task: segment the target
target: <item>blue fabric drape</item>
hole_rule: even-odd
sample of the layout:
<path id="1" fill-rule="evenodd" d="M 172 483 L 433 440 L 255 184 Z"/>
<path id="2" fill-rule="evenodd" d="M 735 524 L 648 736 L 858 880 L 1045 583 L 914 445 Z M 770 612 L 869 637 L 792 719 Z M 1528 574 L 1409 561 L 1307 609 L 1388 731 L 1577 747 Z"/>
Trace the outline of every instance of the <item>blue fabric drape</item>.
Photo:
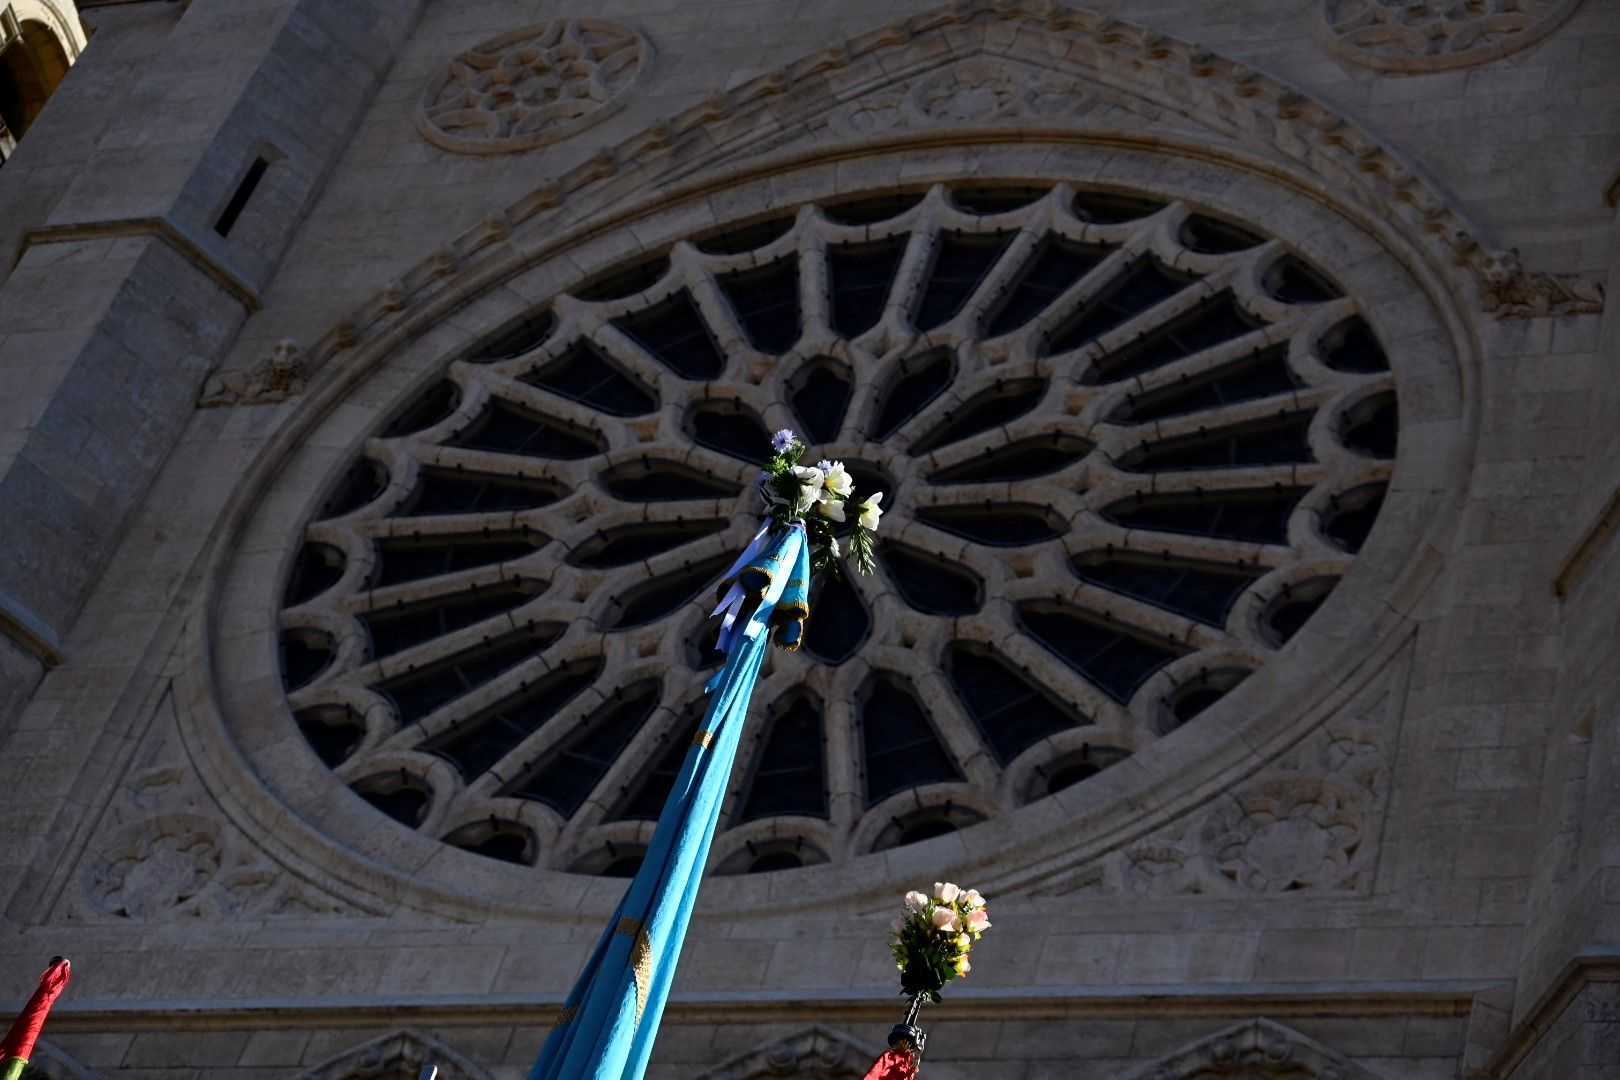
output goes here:
<path id="1" fill-rule="evenodd" d="M 765 653 L 774 611 L 786 591 L 791 605 L 808 595 L 809 555 L 803 528 L 763 531 L 722 584 L 729 598 L 738 597 L 724 665 L 706 687 L 713 697 L 661 814 L 645 860 L 592 952 L 531 1072 L 529 1080 L 639 1080 L 646 1069 L 695 900 L 738 747 L 751 696 Z M 779 643 L 798 642 L 779 619 Z"/>

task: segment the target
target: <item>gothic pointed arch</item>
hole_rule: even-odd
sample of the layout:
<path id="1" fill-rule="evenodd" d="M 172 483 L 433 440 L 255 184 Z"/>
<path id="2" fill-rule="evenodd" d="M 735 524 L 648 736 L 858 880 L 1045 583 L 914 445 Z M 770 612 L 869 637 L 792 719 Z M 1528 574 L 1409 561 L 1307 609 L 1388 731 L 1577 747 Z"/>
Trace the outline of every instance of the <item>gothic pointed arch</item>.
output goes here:
<path id="1" fill-rule="evenodd" d="M 1343 1055 L 1289 1027 L 1265 1018 L 1257 1018 L 1207 1035 L 1162 1058 L 1131 1076 L 1130 1080 L 1310 1080 L 1378 1080 L 1377 1075 L 1357 1065 Z"/>
<path id="2" fill-rule="evenodd" d="M 791 1076 L 805 1080 L 859 1080 L 880 1051 L 841 1032 L 815 1025 L 753 1048 L 695 1076 L 692 1080 L 762 1080 L 769 1077 Z"/>
<path id="3" fill-rule="evenodd" d="M 353 1047 L 299 1074 L 294 1080 L 416 1080 L 423 1065 L 436 1065 L 439 1080 L 491 1080 L 491 1074 L 432 1036 L 412 1030 L 404 1029 Z"/>

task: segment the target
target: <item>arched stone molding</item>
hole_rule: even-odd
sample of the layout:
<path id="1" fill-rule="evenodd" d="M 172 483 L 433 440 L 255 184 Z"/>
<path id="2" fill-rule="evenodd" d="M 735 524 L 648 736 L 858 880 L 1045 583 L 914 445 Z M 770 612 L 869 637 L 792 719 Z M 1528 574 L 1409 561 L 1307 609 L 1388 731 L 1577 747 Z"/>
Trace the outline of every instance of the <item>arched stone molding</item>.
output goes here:
<path id="1" fill-rule="evenodd" d="M 802 198 L 953 179 L 991 155 L 1005 174 L 1052 182 L 1079 174 L 1095 182 L 1195 191 L 1216 206 L 1252 182 L 1249 204 L 1230 208 L 1239 221 L 1295 212 L 1307 248 L 1376 296 L 1389 331 L 1424 338 L 1430 365 L 1403 373 L 1421 402 L 1401 434 L 1422 447 L 1394 482 L 1400 496 L 1382 540 L 1358 560 L 1353 588 L 1291 647 L 1296 665 L 1318 672 L 1305 686 L 1257 676 L 1234 692 L 1231 715 L 1251 718 L 1209 729 L 1213 743 L 1160 745 L 1091 781 L 967 833 L 925 841 L 866 876 L 815 866 L 794 872 L 805 885 L 787 906 L 855 888 L 884 904 L 910 864 L 975 866 L 978 881 L 1017 877 L 1053 846 L 1089 858 L 1178 817 L 1251 774 L 1345 706 L 1361 684 L 1403 648 L 1453 522 L 1473 439 L 1477 293 L 1468 270 L 1476 241 L 1453 245 L 1441 235 L 1461 218 L 1395 157 L 1318 104 L 1248 69 L 1140 27 L 1044 4 L 958 4 L 861 37 L 753 82 L 595 158 L 435 255 L 310 350 L 313 356 L 349 349 L 345 363 L 322 371 L 232 502 L 215 559 L 210 616 L 195 623 L 187 679 L 221 662 L 213 651 L 231 641 L 229 717 L 253 695 L 282 708 L 259 608 L 236 585 L 284 580 L 287 540 L 241 534 L 251 512 L 299 522 L 365 431 L 410 391 L 436 379 L 443 358 L 581 277 L 623 261 L 624 247 L 587 239 L 633 224 L 639 243 L 653 251 L 697 230 L 767 212 L 787 191 Z M 523 917 L 539 908 L 608 909 L 617 898 L 618 885 L 491 864 L 422 838 L 379 834 L 367 809 L 337 782 L 308 780 L 295 813 L 249 776 L 310 769 L 311 755 L 285 717 L 223 740 L 211 674 L 187 684 L 186 737 L 242 825 L 294 863 L 314 863 L 391 901 L 449 913 L 464 911 L 469 888 L 484 906 Z M 1100 86 L 1133 123 L 1044 122 L 919 125 L 877 136 L 838 135 L 826 120 L 836 108 L 954 69 L 975 53 L 1039 59 Z M 754 909 L 765 888 L 758 880 L 721 879 L 705 887 L 711 911 Z M 305 476 L 303 493 L 265 488 L 282 473 Z M 311 819 L 331 823 L 340 845 L 300 824 Z M 1143 71 L 1154 72 L 1169 91 L 1141 86 Z M 243 555 L 228 581 L 221 576 L 231 551 Z M 328 419 L 342 425 L 304 443 Z M 274 838 L 255 822 L 285 822 Z M 1145 113 L 1163 121 L 1144 130 Z"/>
<path id="2" fill-rule="evenodd" d="M 715 1067 L 694 1076 L 692 1080 L 765 1080 L 772 1077 L 795 1077 L 804 1080 L 856 1080 L 863 1075 L 881 1051 L 841 1033 L 816 1024 L 740 1054 Z"/>
<path id="3" fill-rule="evenodd" d="M 415 1080 L 424 1064 L 436 1066 L 439 1080 L 491 1080 L 491 1074 L 439 1040 L 424 1033 L 406 1029 L 373 1040 L 345 1051 L 297 1075 L 294 1080 Z"/>
<path id="4" fill-rule="evenodd" d="M 1042 85 L 1024 88 L 1022 106 L 977 119 L 1002 128 L 1011 122 L 1022 136 L 1157 142 L 1141 129 L 1145 113 L 1165 131 L 1191 132 L 1206 151 L 1212 143 L 1249 156 L 1256 171 L 1282 166 L 1327 197 L 1364 206 L 1427 250 L 1436 265 L 1465 268 L 1487 310 L 1502 290 L 1544 289 L 1504 250 L 1423 169 L 1347 116 L 1289 83 L 1199 45 L 1126 20 L 1046 0 L 959 0 L 846 39 L 730 89 L 658 122 L 540 185 L 533 192 L 443 245 L 310 345 L 304 355 L 312 370 L 403 323 L 408 315 L 509 275 L 513 269 L 585 230 L 577 225 L 650 185 L 676 183 L 701 175 L 720 180 L 727 168 L 776 148 L 822 139 L 854 149 L 836 135 L 838 108 L 861 100 L 874 109 L 917 75 L 971 61 L 975 54 L 1043 73 Z M 1131 125 L 1087 122 L 1101 92 L 1109 90 L 1109 107 L 1132 113 Z M 1583 277 L 1584 303 L 1573 310 L 1553 303 L 1546 314 L 1592 312 L 1591 289 Z M 1078 87 L 1072 98 L 1081 108 L 1060 107 L 1052 87 Z M 941 115 L 952 122 L 952 138 L 971 140 L 978 130 Z"/>
<path id="5" fill-rule="evenodd" d="M 1233 1026 L 1204 1037 L 1131 1075 L 1129 1080 L 1214 1080 L 1235 1075 L 1256 1080 L 1378 1080 L 1377 1076 L 1337 1052 L 1280 1023 L 1262 1018 Z"/>
<path id="6" fill-rule="evenodd" d="M 71 919 L 85 924 L 122 925 L 212 917 L 294 918 L 360 915 L 365 911 L 298 878 L 268 858 L 235 829 L 200 782 L 176 735 L 172 695 L 166 687 L 156 701 L 149 730 L 127 771 L 103 807 L 75 873 L 65 905 Z M 50 918 L 53 904 L 43 897 L 36 911 Z"/>
<path id="7" fill-rule="evenodd" d="M 7 0 L 6 5 L 0 5 L 0 12 L 8 8 L 13 19 L 19 24 L 30 21 L 36 21 L 47 26 L 60 43 L 70 63 L 76 60 L 86 45 L 84 27 L 72 5 L 61 0 Z"/>
<path id="8" fill-rule="evenodd" d="M 56 0 L 13 0 L 0 6 L 0 96 L 0 157 L 3 161 L 52 95 L 84 47 L 84 34 L 76 16 L 66 17 Z"/>
<path id="9" fill-rule="evenodd" d="M 1378 70 L 1397 72 L 1421 72 L 1447 70 L 1487 63 L 1540 42 L 1561 26 L 1579 5 L 1580 0 L 1485 0 L 1471 5 L 1403 0 L 1323 0 L 1319 33 L 1331 52 L 1346 62 Z"/>

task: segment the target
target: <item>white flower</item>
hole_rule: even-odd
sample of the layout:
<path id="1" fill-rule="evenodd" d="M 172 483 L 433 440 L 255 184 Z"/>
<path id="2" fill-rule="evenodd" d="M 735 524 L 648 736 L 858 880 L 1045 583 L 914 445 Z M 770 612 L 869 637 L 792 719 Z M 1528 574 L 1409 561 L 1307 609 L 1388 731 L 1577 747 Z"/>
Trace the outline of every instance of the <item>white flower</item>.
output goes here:
<path id="1" fill-rule="evenodd" d="M 922 912 L 926 910 L 928 903 L 928 897 L 919 891 L 910 891 L 905 895 L 904 902 L 907 910 L 911 912 Z"/>
<path id="2" fill-rule="evenodd" d="M 961 928 L 960 918 L 948 907 L 941 906 L 935 908 L 932 914 L 932 923 L 935 928 L 948 934 L 955 935 Z"/>
<path id="3" fill-rule="evenodd" d="M 828 541 L 828 552 L 831 557 L 836 558 L 840 556 L 840 547 L 836 537 L 830 537 Z"/>
<path id="4" fill-rule="evenodd" d="M 960 890 L 958 886 L 953 883 L 945 882 L 935 882 L 933 892 L 934 899 L 943 903 L 949 904 L 954 902 Z"/>
<path id="5" fill-rule="evenodd" d="M 821 514 L 835 522 L 844 522 L 846 518 L 845 506 L 844 502 L 835 498 L 829 498 L 824 491 L 820 499 L 818 508 Z"/>
<path id="6" fill-rule="evenodd" d="M 842 462 L 829 461 L 824 459 L 819 463 L 819 467 L 825 475 L 825 486 L 827 490 L 839 496 L 847 497 L 853 493 L 853 480 Z"/>
<path id="7" fill-rule="evenodd" d="M 792 472 L 799 482 L 799 497 L 793 512 L 800 515 L 810 510 L 819 500 L 824 480 L 822 472 L 817 468 L 801 466 L 793 466 Z"/>
<path id="8" fill-rule="evenodd" d="M 824 475 L 820 469 L 807 466 L 793 466 L 792 473 L 799 478 L 801 486 L 812 489 L 819 494 L 824 484 Z"/>
<path id="9" fill-rule="evenodd" d="M 985 907 L 985 900 L 976 889 L 970 889 L 961 893 L 961 899 L 965 908 L 970 911 Z"/>
<path id="10" fill-rule="evenodd" d="M 773 449 L 779 452 L 785 452 L 791 448 L 796 439 L 794 432 L 790 429 L 783 428 L 776 432 L 773 436 L 771 442 Z"/>
<path id="11" fill-rule="evenodd" d="M 879 505 L 883 497 L 883 493 L 879 492 L 870 496 L 858 505 L 859 516 L 858 521 L 861 526 L 871 531 L 875 531 L 879 525 L 879 520 L 883 511 Z"/>

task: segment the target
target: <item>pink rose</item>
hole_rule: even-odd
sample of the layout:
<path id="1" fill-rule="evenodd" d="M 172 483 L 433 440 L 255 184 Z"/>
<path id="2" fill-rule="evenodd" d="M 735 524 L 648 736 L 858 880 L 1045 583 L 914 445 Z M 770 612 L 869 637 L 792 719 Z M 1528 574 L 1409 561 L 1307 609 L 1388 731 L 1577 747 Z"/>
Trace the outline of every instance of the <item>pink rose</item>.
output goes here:
<path id="1" fill-rule="evenodd" d="M 948 908 L 938 907 L 933 912 L 932 921 L 935 928 L 954 933 L 960 929 L 960 923 L 956 914 Z"/>
<path id="2" fill-rule="evenodd" d="M 961 893 L 960 898 L 963 906 L 970 910 L 985 907 L 985 902 L 983 898 L 976 889 L 970 889 Z"/>
<path id="3" fill-rule="evenodd" d="M 919 891 L 911 891 L 906 894 L 904 901 L 906 909 L 912 912 L 922 912 L 926 910 L 928 905 L 928 897 Z"/>
<path id="4" fill-rule="evenodd" d="M 960 891 L 957 885 L 947 882 L 935 882 L 933 894 L 935 900 L 948 904 L 953 903 L 956 899 Z"/>
<path id="5" fill-rule="evenodd" d="M 991 925 L 986 911 L 981 908 L 969 913 L 966 918 L 966 923 L 969 930 L 976 933 L 989 929 Z"/>

